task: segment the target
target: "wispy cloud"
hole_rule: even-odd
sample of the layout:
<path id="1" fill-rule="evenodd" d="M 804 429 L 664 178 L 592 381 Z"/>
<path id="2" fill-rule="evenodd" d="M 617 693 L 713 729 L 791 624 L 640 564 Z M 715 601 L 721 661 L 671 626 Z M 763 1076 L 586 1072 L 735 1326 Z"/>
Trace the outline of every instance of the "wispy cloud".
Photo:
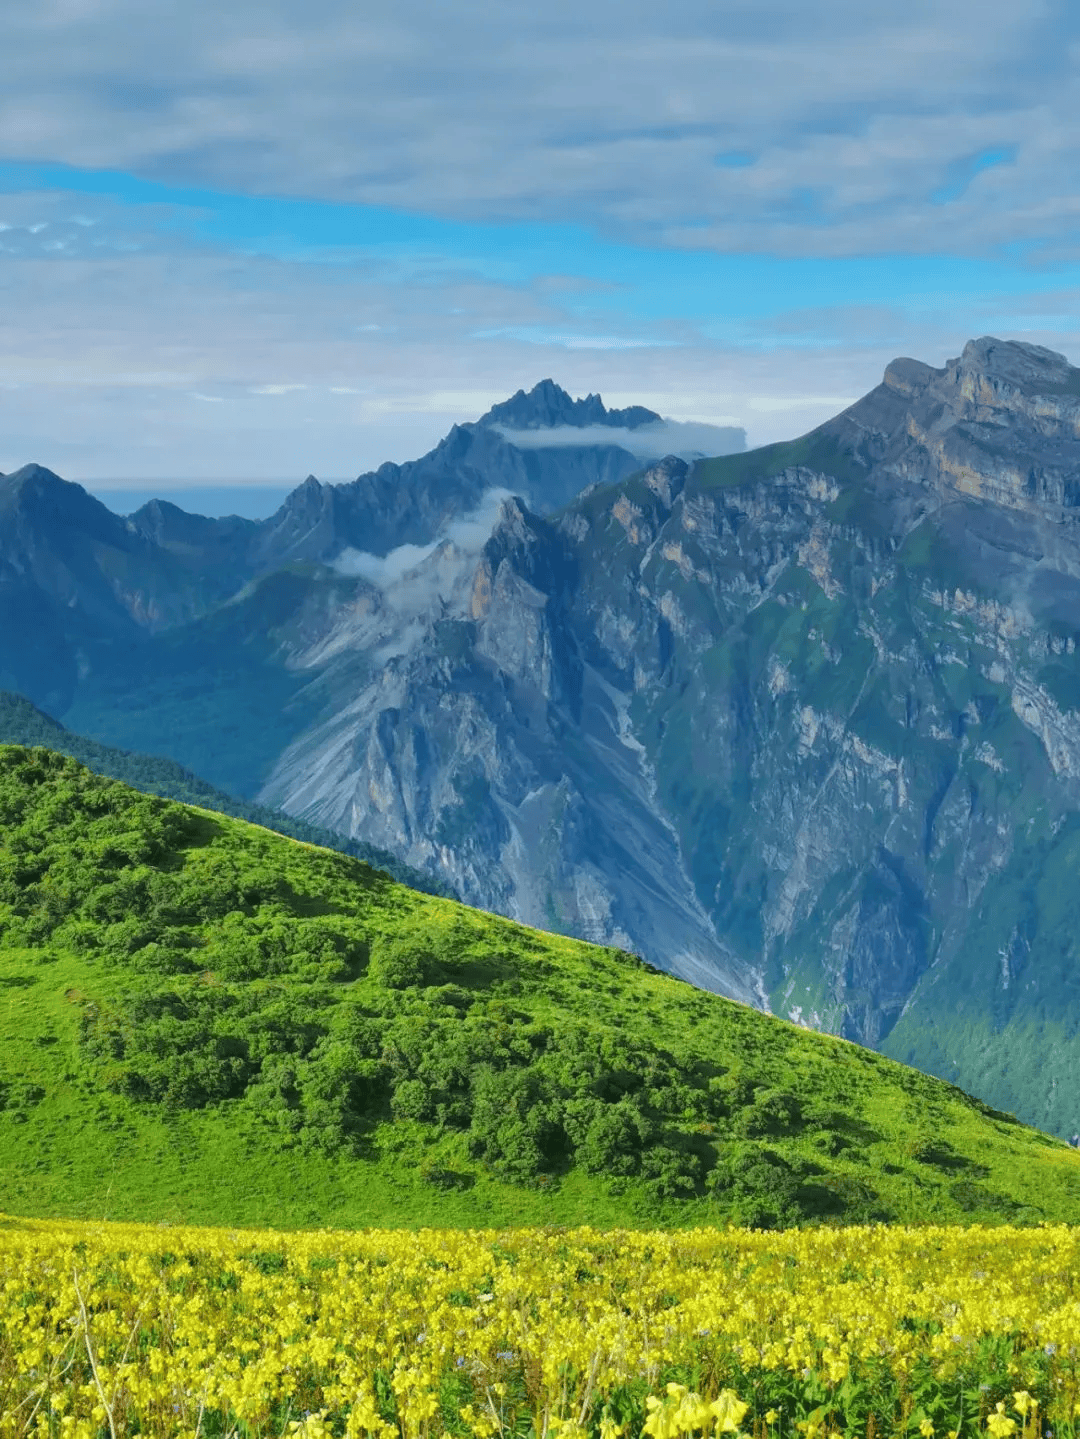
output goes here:
<path id="1" fill-rule="evenodd" d="M 494 427 L 517 448 L 547 448 L 574 445 L 617 445 L 644 459 L 658 459 L 672 454 L 686 459 L 707 456 L 715 456 L 743 451 L 746 446 L 746 430 L 740 426 L 720 426 L 706 423 L 665 421 L 631 429 L 613 426 L 563 426 L 519 431 L 503 425 Z"/>
<path id="2" fill-rule="evenodd" d="M 382 591 L 388 609 L 409 620 L 416 620 L 435 606 L 454 605 L 460 609 L 464 601 L 464 586 L 471 576 L 477 559 L 497 524 L 504 503 L 511 497 L 509 491 L 492 487 L 473 511 L 451 522 L 434 542 L 425 546 L 403 545 L 382 556 L 351 549 L 346 550 L 334 561 L 334 568 L 342 575 L 362 579 Z"/>
<path id="3" fill-rule="evenodd" d="M 419 0 L 372 0 L 359 9 L 331 0 L 236 0 L 224 9 L 205 0 L 149 10 L 137 0 L 42 0 L 0 10 L 0 49 L 8 58 L 0 117 L 5 152 L 246 192 L 365 202 L 457 218 L 577 222 L 629 237 L 738 249 L 745 244 L 806 254 L 938 248 L 945 212 L 954 253 L 1007 241 L 1038 244 L 1076 226 L 1061 175 L 1074 173 L 1079 155 L 1076 9 L 1053 0 L 1019 7 L 1011 0 L 912 1 L 901 10 L 848 1 L 738 0 L 719 9 L 700 0 L 624 0 L 615 27 L 596 2 L 494 7 L 477 0 L 436 8 Z M 970 171 L 971 157 L 1007 155 L 1009 162 Z"/>

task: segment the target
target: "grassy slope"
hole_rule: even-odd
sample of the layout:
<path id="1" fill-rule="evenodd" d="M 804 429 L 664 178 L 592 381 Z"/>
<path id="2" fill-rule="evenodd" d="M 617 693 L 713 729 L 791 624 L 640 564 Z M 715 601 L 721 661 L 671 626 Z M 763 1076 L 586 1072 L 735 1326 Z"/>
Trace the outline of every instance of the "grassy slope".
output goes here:
<path id="1" fill-rule="evenodd" d="M 447 886 L 401 862 L 396 856 L 379 848 L 296 819 L 279 810 L 233 796 L 209 784 L 173 760 L 112 747 L 74 733 L 20 695 L 0 689 L 0 743 L 44 747 L 74 758 L 99 774 L 120 780 L 142 791 L 238 817 L 305 842 L 351 854 L 383 870 L 401 882 L 430 893 L 450 894 Z"/>
<path id="2" fill-rule="evenodd" d="M 881 1219 L 1080 1219 L 1080 1155 L 939 1082 L 840 1040 L 811 1033 L 649 971 L 632 957 L 543 933 L 399 886 L 356 860 L 289 840 L 247 823 L 144 796 L 46 751 L 0 746 L 0 1004 L 6 1008 L 0 1071 L 0 1212 L 278 1225 L 596 1223 Z"/>

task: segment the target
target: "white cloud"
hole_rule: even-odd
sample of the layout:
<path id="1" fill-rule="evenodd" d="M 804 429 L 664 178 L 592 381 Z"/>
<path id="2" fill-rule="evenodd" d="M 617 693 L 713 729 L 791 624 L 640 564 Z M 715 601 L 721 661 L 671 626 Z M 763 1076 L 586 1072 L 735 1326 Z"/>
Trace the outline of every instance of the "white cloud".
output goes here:
<path id="1" fill-rule="evenodd" d="M 380 588 L 387 588 L 401 581 L 404 576 L 415 569 L 435 551 L 436 543 L 423 546 L 408 544 L 400 546 L 381 557 L 371 553 L 347 548 L 334 562 L 334 568 L 342 575 L 361 578 Z"/>
<path id="2" fill-rule="evenodd" d="M 389 610 L 413 621 L 432 607 L 450 604 L 460 610 L 464 601 L 464 586 L 472 574 L 477 558 L 492 534 L 510 492 L 499 487 L 487 491 L 474 511 L 451 522 L 434 542 L 426 546 L 402 545 L 382 557 L 352 549 L 345 550 L 334 562 L 334 568 L 343 575 L 363 579 L 382 591 Z"/>
<path id="3" fill-rule="evenodd" d="M 742 427 L 717 425 L 699 422 L 682 422 L 665 419 L 661 422 L 631 429 L 599 425 L 582 427 L 564 426 L 527 430 L 515 430 L 501 424 L 494 427 L 509 442 L 519 448 L 544 448 L 577 445 L 617 445 L 644 459 L 658 459 L 672 454 L 686 459 L 734 453 L 746 449 L 746 432 Z"/>
<path id="4" fill-rule="evenodd" d="M 0 6 L 0 51 L 8 61 L 0 107 L 0 134 L 6 154 L 127 170 L 235 191 L 316 196 L 467 217 L 583 222 L 614 232 L 682 244 L 806 253 L 980 248 L 1006 239 L 1076 243 L 1075 199 L 1062 180 L 1080 161 L 1076 8 L 1048 0 L 1018 6 L 1014 0 L 912 0 L 900 10 L 853 0 L 736 0 L 719 7 L 704 0 L 623 0 L 616 13 L 596 0 L 554 0 L 543 6 L 470 0 L 435 7 L 425 0 L 280 0 L 148 7 L 140 0 L 40 0 L 33 6 Z M 1008 160 L 978 172 L 975 156 L 1008 150 Z"/>
<path id="5" fill-rule="evenodd" d="M 325 479 L 351 477 L 384 462 L 412 459 L 433 448 L 455 421 L 474 421 L 493 404 L 549 375 L 573 394 L 600 393 L 609 408 L 640 404 L 678 420 L 746 426 L 749 445 L 792 437 L 821 422 L 879 381 L 885 364 L 902 353 L 941 364 L 975 334 L 1025 338 L 1080 358 L 1077 293 L 1071 285 L 1043 279 L 1044 290 L 955 297 L 910 313 L 899 300 L 889 313 L 822 308 L 781 315 L 729 337 L 684 324 L 678 347 L 597 352 L 541 347 L 507 338 L 471 342 L 475 330 L 525 322 L 555 328 L 565 287 L 503 283 L 449 274 L 421 289 L 385 283 L 382 273 L 362 267 L 323 268 L 191 247 L 119 253 L 116 206 L 102 206 L 102 230 L 109 230 L 109 249 L 49 259 L 39 249 L 0 258 L 0 388 L 0 416 L 0 472 L 36 459 L 72 479 L 259 479 L 298 482 L 311 471 Z M 278 403 L 249 393 L 270 375 L 308 386 Z M 357 314 L 396 328 L 390 343 L 354 333 Z M 10 197 L 5 221 L 31 221 L 42 203 Z M 71 196 L 57 195 L 52 213 L 71 215 Z"/>

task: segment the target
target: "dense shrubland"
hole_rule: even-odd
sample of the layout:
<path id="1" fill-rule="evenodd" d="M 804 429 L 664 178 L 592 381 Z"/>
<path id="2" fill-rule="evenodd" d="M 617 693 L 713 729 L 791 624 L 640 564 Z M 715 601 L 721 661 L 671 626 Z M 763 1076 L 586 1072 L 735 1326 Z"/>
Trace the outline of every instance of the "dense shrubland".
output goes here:
<path id="1" fill-rule="evenodd" d="M 0 689 L 0 743 L 45 748 L 74 758 L 100 775 L 107 776 L 147 793 L 237 817 L 309 844 L 329 848 L 365 861 L 405 884 L 425 892 L 450 896 L 452 892 L 444 883 L 405 864 L 388 851 L 297 818 L 282 811 L 220 790 L 173 760 L 160 756 L 143 754 L 105 745 L 70 731 L 21 695 Z"/>

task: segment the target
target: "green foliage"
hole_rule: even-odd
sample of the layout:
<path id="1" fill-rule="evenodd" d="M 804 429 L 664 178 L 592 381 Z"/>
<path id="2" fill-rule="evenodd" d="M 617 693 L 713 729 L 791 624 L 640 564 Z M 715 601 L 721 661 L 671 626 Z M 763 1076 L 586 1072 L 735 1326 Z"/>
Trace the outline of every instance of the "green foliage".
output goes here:
<path id="1" fill-rule="evenodd" d="M 357 857 L 413 888 L 430 893 L 450 896 L 452 892 L 442 882 L 405 864 L 390 852 L 285 814 L 280 810 L 239 798 L 209 784 L 173 760 L 111 747 L 73 733 L 20 695 L 0 689 L 0 743 L 47 747 L 52 751 L 71 756 L 101 775 L 109 776 L 142 791 L 239 818 L 302 841 Z"/>
<path id="2" fill-rule="evenodd" d="M 403 933 L 380 937 L 372 951 L 370 963 L 370 976 L 386 989 L 397 990 L 424 986 L 433 982 L 437 972 L 437 959 L 424 935 Z"/>
<path id="3" fill-rule="evenodd" d="M 745 1221 L 772 1225 L 869 1217 L 1056 1218 L 1080 1216 L 1077 1155 L 936 1082 L 838 1040 L 814 1035 L 665 977 L 628 955 L 533 931 L 400 886 L 357 860 L 132 790 L 47 750 L 0 747 L 0 976 L 8 1007 L 8 1041 L 0 1057 L 0 1208 L 286 1223 Z"/>

